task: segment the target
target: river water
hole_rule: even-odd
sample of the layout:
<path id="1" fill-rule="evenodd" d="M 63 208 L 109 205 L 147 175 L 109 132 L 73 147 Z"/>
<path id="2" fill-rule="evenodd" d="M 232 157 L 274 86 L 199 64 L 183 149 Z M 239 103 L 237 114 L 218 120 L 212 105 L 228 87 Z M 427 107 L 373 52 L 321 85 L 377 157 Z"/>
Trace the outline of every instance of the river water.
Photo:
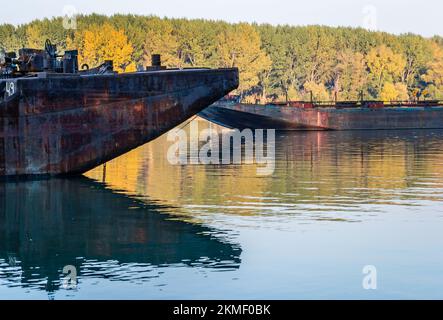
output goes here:
<path id="1" fill-rule="evenodd" d="M 256 165 L 171 165 L 166 157 L 170 143 L 164 136 L 89 172 L 82 178 L 1 183 L 0 191 L 0 299 L 235 299 L 340 299 L 443 298 L 443 130 L 404 131 L 308 132 L 276 132 L 275 173 L 269 176 L 258 176 Z M 366 285 L 368 276 L 372 276 L 370 290 Z M 370 273 L 362 273 L 366 265 Z M 200 128 L 209 125 L 200 121 Z"/>

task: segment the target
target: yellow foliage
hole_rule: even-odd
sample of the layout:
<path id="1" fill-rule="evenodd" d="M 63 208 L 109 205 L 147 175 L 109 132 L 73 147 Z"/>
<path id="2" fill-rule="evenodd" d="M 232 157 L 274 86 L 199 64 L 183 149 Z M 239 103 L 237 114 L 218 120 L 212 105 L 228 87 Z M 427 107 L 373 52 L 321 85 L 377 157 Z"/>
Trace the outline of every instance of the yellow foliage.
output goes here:
<path id="1" fill-rule="evenodd" d="M 443 47 L 439 46 L 437 43 L 433 43 L 432 46 L 433 57 L 430 61 L 428 65 L 428 69 L 427 73 L 422 77 L 426 82 L 433 83 L 435 87 L 443 87 Z"/>
<path id="2" fill-rule="evenodd" d="M 45 39 L 42 36 L 42 31 L 39 25 L 31 25 L 33 26 L 28 26 L 26 29 L 26 46 L 29 48 L 43 48 Z"/>
<path id="3" fill-rule="evenodd" d="M 242 102 L 249 104 L 253 104 L 260 103 L 260 97 L 259 97 L 256 95 L 249 95 L 244 98 Z"/>
<path id="4" fill-rule="evenodd" d="M 220 34 L 218 38 L 218 43 L 217 50 L 221 67 L 239 67 L 240 76 L 240 82 L 239 91 L 243 91 L 251 88 L 255 86 L 259 83 L 259 74 L 271 68 L 272 61 L 261 48 L 261 42 L 260 35 L 253 26 L 242 23 L 229 28 Z"/>
<path id="5" fill-rule="evenodd" d="M 298 90 L 291 86 L 288 90 L 287 93 L 289 102 L 290 101 L 295 101 L 300 100 L 300 96 Z"/>
<path id="6" fill-rule="evenodd" d="M 179 44 L 176 38 L 173 34 L 174 30 L 172 24 L 168 21 L 157 18 L 153 18 L 148 22 L 146 33 L 146 40 L 143 48 L 144 60 L 145 64 L 150 65 L 151 61 L 151 54 L 161 54 L 162 65 L 169 67 L 181 67 L 181 61 L 178 56 L 178 52 Z"/>
<path id="7" fill-rule="evenodd" d="M 322 84 L 318 84 L 312 81 L 309 81 L 304 84 L 304 88 L 306 92 L 306 93 L 310 94 L 310 92 L 312 92 L 313 98 L 315 101 L 326 101 L 330 100 L 330 96 L 326 87 Z"/>
<path id="8" fill-rule="evenodd" d="M 338 54 L 337 59 L 338 63 L 335 69 L 335 89 L 339 94 L 339 99 L 350 100 L 359 100 L 361 92 L 363 91 L 367 84 L 368 80 L 367 69 L 365 57 L 362 53 L 354 52 L 349 49 L 346 49 Z"/>
<path id="9" fill-rule="evenodd" d="M 396 83 L 395 86 L 397 93 L 398 93 L 397 100 L 404 101 L 405 101 L 409 100 L 410 96 L 409 98 L 408 88 L 406 84 L 402 83 Z"/>
<path id="10" fill-rule="evenodd" d="M 371 72 L 371 73 L 378 83 L 379 87 L 387 81 L 397 81 L 401 76 L 403 72 L 406 65 L 406 61 L 402 55 L 394 53 L 391 49 L 384 45 L 376 48 L 371 49 L 366 58 L 368 66 Z"/>
<path id="11" fill-rule="evenodd" d="M 73 40 L 68 39 L 68 46 L 79 50 L 79 61 L 80 65 L 87 63 L 91 67 L 98 66 L 106 60 L 113 60 L 114 66 L 114 70 L 120 72 L 130 72 L 136 69 L 135 64 L 131 61 L 133 50 L 132 44 L 128 40 L 123 30 L 117 30 L 111 25 L 107 23 L 101 25 L 91 25 L 86 29 L 76 32 Z"/>
<path id="12" fill-rule="evenodd" d="M 409 98 L 407 87 L 406 85 L 402 83 L 398 83 L 394 84 L 387 81 L 384 85 L 380 94 L 380 99 L 384 101 L 399 101 L 408 100 Z"/>

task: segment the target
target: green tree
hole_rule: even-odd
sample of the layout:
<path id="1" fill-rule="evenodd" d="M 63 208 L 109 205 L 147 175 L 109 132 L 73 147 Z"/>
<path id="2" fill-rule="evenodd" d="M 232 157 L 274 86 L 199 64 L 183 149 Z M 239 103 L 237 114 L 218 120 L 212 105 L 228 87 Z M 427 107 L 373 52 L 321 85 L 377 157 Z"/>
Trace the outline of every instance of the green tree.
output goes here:
<path id="1" fill-rule="evenodd" d="M 185 19 L 181 19 L 174 22 L 174 29 L 179 45 L 179 56 L 183 63 L 193 67 L 213 67 L 217 65 L 216 51 L 218 34 L 223 31 L 225 27 L 225 23 L 215 23 L 202 20 L 196 20 L 190 21 Z"/>
<path id="2" fill-rule="evenodd" d="M 400 36 L 401 50 L 405 58 L 405 65 L 404 70 L 402 76 L 402 82 L 406 84 L 410 90 L 416 85 L 416 81 L 420 79 L 426 69 L 426 64 L 428 63 L 431 53 L 430 43 L 424 39 L 420 36 L 415 35 L 411 34 Z"/>

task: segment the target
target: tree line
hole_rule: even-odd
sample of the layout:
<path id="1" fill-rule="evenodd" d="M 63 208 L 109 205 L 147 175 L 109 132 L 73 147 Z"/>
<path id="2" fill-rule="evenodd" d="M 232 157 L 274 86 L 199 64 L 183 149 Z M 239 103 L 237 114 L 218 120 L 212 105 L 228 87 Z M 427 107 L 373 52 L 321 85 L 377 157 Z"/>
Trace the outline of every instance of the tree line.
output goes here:
<path id="1" fill-rule="evenodd" d="M 120 72 L 140 70 L 150 64 L 151 54 L 157 53 L 162 55 L 163 64 L 169 67 L 238 67 L 240 71 L 240 86 L 236 92 L 244 102 L 260 102 L 315 99 L 320 101 L 335 100 L 382 100 L 386 101 L 426 99 L 443 100 L 443 38 L 439 36 L 428 38 L 413 34 L 394 35 L 383 32 L 371 32 L 361 28 L 315 26 L 297 26 L 241 23 L 233 24 L 221 21 L 158 18 L 154 16 L 120 15 L 107 16 L 92 14 L 77 16 L 77 29 L 64 29 L 62 17 L 39 20 L 17 26 L 6 24 L 0 25 L 0 47 L 8 51 L 16 51 L 22 47 L 42 48 L 46 39 L 50 39 L 61 50 L 78 48 L 80 65 L 85 63 L 92 67 L 106 60 L 113 60 L 115 69 Z"/>

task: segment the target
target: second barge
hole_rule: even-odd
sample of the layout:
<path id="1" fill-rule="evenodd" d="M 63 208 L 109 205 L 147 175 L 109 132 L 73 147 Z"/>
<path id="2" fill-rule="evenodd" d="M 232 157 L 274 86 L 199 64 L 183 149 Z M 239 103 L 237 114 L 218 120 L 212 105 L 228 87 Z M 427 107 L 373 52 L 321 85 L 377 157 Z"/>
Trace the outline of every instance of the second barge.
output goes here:
<path id="1" fill-rule="evenodd" d="M 383 102 L 370 101 L 366 102 L 339 102 L 324 104 L 308 102 L 292 102 L 281 104 L 270 104 L 266 105 L 254 104 L 246 104 L 227 102 L 219 102 L 198 113 L 201 117 L 225 127 L 242 129 L 246 128 L 255 129 L 298 130 L 376 130 L 399 129 L 443 129 L 443 103 L 438 101 L 404 102 L 394 102 L 387 104 Z"/>

